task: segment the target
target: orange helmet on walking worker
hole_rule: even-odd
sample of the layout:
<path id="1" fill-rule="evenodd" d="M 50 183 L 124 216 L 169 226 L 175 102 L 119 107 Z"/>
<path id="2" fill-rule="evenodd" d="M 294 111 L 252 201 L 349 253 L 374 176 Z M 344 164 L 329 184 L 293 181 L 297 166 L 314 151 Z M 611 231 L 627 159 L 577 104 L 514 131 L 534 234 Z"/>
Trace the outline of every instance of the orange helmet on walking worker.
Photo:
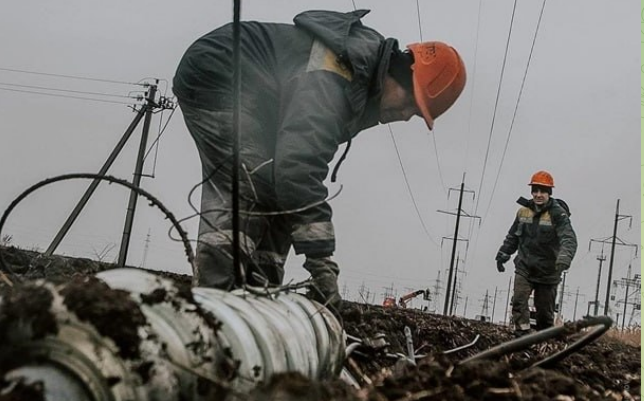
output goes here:
<path id="1" fill-rule="evenodd" d="M 554 188 L 554 180 L 551 174 L 546 171 L 540 170 L 542 171 L 538 171 L 532 175 L 530 183 L 528 185 L 532 186 L 535 185 L 551 188 Z"/>

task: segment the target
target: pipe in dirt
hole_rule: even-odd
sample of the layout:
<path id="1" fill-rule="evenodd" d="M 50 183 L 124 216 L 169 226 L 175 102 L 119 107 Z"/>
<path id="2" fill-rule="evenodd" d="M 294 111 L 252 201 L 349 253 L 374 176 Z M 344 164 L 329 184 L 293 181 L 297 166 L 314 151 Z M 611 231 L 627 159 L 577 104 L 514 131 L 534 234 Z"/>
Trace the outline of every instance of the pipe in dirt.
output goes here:
<path id="1" fill-rule="evenodd" d="M 138 269 L 116 269 L 98 273 L 95 278 L 81 278 L 59 285 L 42 281 L 21 284 L 8 290 L 0 298 L 0 376 L 5 382 L 42 383 L 46 401 L 72 400 L 85 401 L 153 401 L 233 399 L 246 393 L 276 372 L 297 371 L 313 379 L 325 379 L 339 376 L 345 357 L 346 337 L 339 322 L 325 307 L 299 294 L 286 292 L 270 296 L 259 296 L 238 290 L 231 293 L 209 288 L 193 288 Z M 36 309 L 28 300 L 40 300 Z"/>

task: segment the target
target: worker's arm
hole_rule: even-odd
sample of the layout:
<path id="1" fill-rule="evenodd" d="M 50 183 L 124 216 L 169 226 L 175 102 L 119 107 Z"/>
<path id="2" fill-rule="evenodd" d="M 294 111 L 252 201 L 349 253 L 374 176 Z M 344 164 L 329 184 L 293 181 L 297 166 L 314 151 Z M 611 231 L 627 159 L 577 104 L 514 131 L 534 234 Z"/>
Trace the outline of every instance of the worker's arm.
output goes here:
<path id="1" fill-rule="evenodd" d="M 502 245 L 499 250 L 496 257 L 497 262 L 505 263 L 510 259 L 511 255 L 517 251 L 519 242 L 519 227 L 520 225 L 518 213 L 517 213 L 516 217 L 505 238 Z"/>
<path id="2" fill-rule="evenodd" d="M 560 265 L 566 269 L 570 266 L 576 252 L 578 244 L 576 236 L 567 213 L 560 207 L 558 208 L 553 208 L 552 215 L 555 225 L 555 229 L 559 243 L 559 252 L 557 256 L 556 265 Z"/>

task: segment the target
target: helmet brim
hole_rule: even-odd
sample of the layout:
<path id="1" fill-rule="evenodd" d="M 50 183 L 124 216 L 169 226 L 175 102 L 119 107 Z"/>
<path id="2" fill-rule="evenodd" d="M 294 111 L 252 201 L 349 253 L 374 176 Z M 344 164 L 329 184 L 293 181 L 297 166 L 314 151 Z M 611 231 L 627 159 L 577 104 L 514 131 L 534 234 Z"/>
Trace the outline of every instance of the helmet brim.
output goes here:
<path id="1" fill-rule="evenodd" d="M 424 119 L 429 130 L 432 131 L 434 124 L 434 120 L 429 110 L 428 106 L 425 102 L 425 97 L 421 85 L 418 81 L 416 74 L 412 74 L 413 76 L 413 83 L 414 97 L 416 104 L 422 115 L 423 119 Z M 414 69 L 414 65 L 411 66 L 412 70 Z"/>

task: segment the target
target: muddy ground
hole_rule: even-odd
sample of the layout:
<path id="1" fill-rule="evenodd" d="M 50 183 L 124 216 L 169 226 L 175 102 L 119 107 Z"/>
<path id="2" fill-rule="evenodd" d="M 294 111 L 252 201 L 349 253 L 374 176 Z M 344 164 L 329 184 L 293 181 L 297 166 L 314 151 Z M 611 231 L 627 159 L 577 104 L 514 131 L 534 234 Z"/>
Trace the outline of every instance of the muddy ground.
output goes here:
<path id="1" fill-rule="evenodd" d="M 530 368 L 533 363 L 558 350 L 563 349 L 570 340 L 558 339 L 491 361 L 458 364 L 464 359 L 512 338 L 511 331 L 505 327 L 459 318 L 448 318 L 418 311 L 345 302 L 341 314 L 345 330 L 351 337 L 374 340 L 371 345 L 358 347 L 345 366 L 360 383 L 362 389 L 354 389 L 338 380 L 330 382 L 315 382 L 296 374 L 277 375 L 254 391 L 247 399 L 254 401 L 267 400 L 338 400 L 400 401 L 430 400 L 640 400 L 641 349 L 605 336 L 549 369 Z M 86 259 L 43 256 L 39 254 L 10 247 L 0 249 L 7 266 L 15 275 L 27 280 L 43 278 L 60 283 L 68 283 L 67 306 L 85 320 L 92 321 L 102 334 L 113 338 L 120 347 L 121 355 L 126 357 L 136 352 L 137 339 L 131 329 L 145 319 L 126 301 L 114 303 L 113 298 L 124 299 L 98 282 L 88 280 L 86 276 L 115 266 Z M 41 387 L 7 382 L 0 377 L 0 401 L 40 400 Z M 31 314 L 51 300 L 45 296 L 13 297 L 5 284 L 2 303 L 22 305 L 21 313 Z M 406 351 L 405 327 L 409 327 L 416 353 L 426 355 L 414 365 L 401 357 Z M 80 300 L 86 294 L 105 294 L 96 298 L 97 304 L 111 302 L 104 315 L 94 313 L 103 306 L 90 307 Z M 42 314 L 39 326 L 43 336 L 55 328 L 50 315 Z M 0 342 L 5 334 L 1 323 L 17 318 L 4 307 L 0 312 Z M 164 273 L 184 287 L 190 284 L 190 277 Z M 444 352 L 472 342 L 478 334 L 478 341 L 471 347 L 448 354 Z M 121 331 L 111 332 L 113 326 L 121 327 Z M 73 286 L 80 279 L 84 285 Z"/>

